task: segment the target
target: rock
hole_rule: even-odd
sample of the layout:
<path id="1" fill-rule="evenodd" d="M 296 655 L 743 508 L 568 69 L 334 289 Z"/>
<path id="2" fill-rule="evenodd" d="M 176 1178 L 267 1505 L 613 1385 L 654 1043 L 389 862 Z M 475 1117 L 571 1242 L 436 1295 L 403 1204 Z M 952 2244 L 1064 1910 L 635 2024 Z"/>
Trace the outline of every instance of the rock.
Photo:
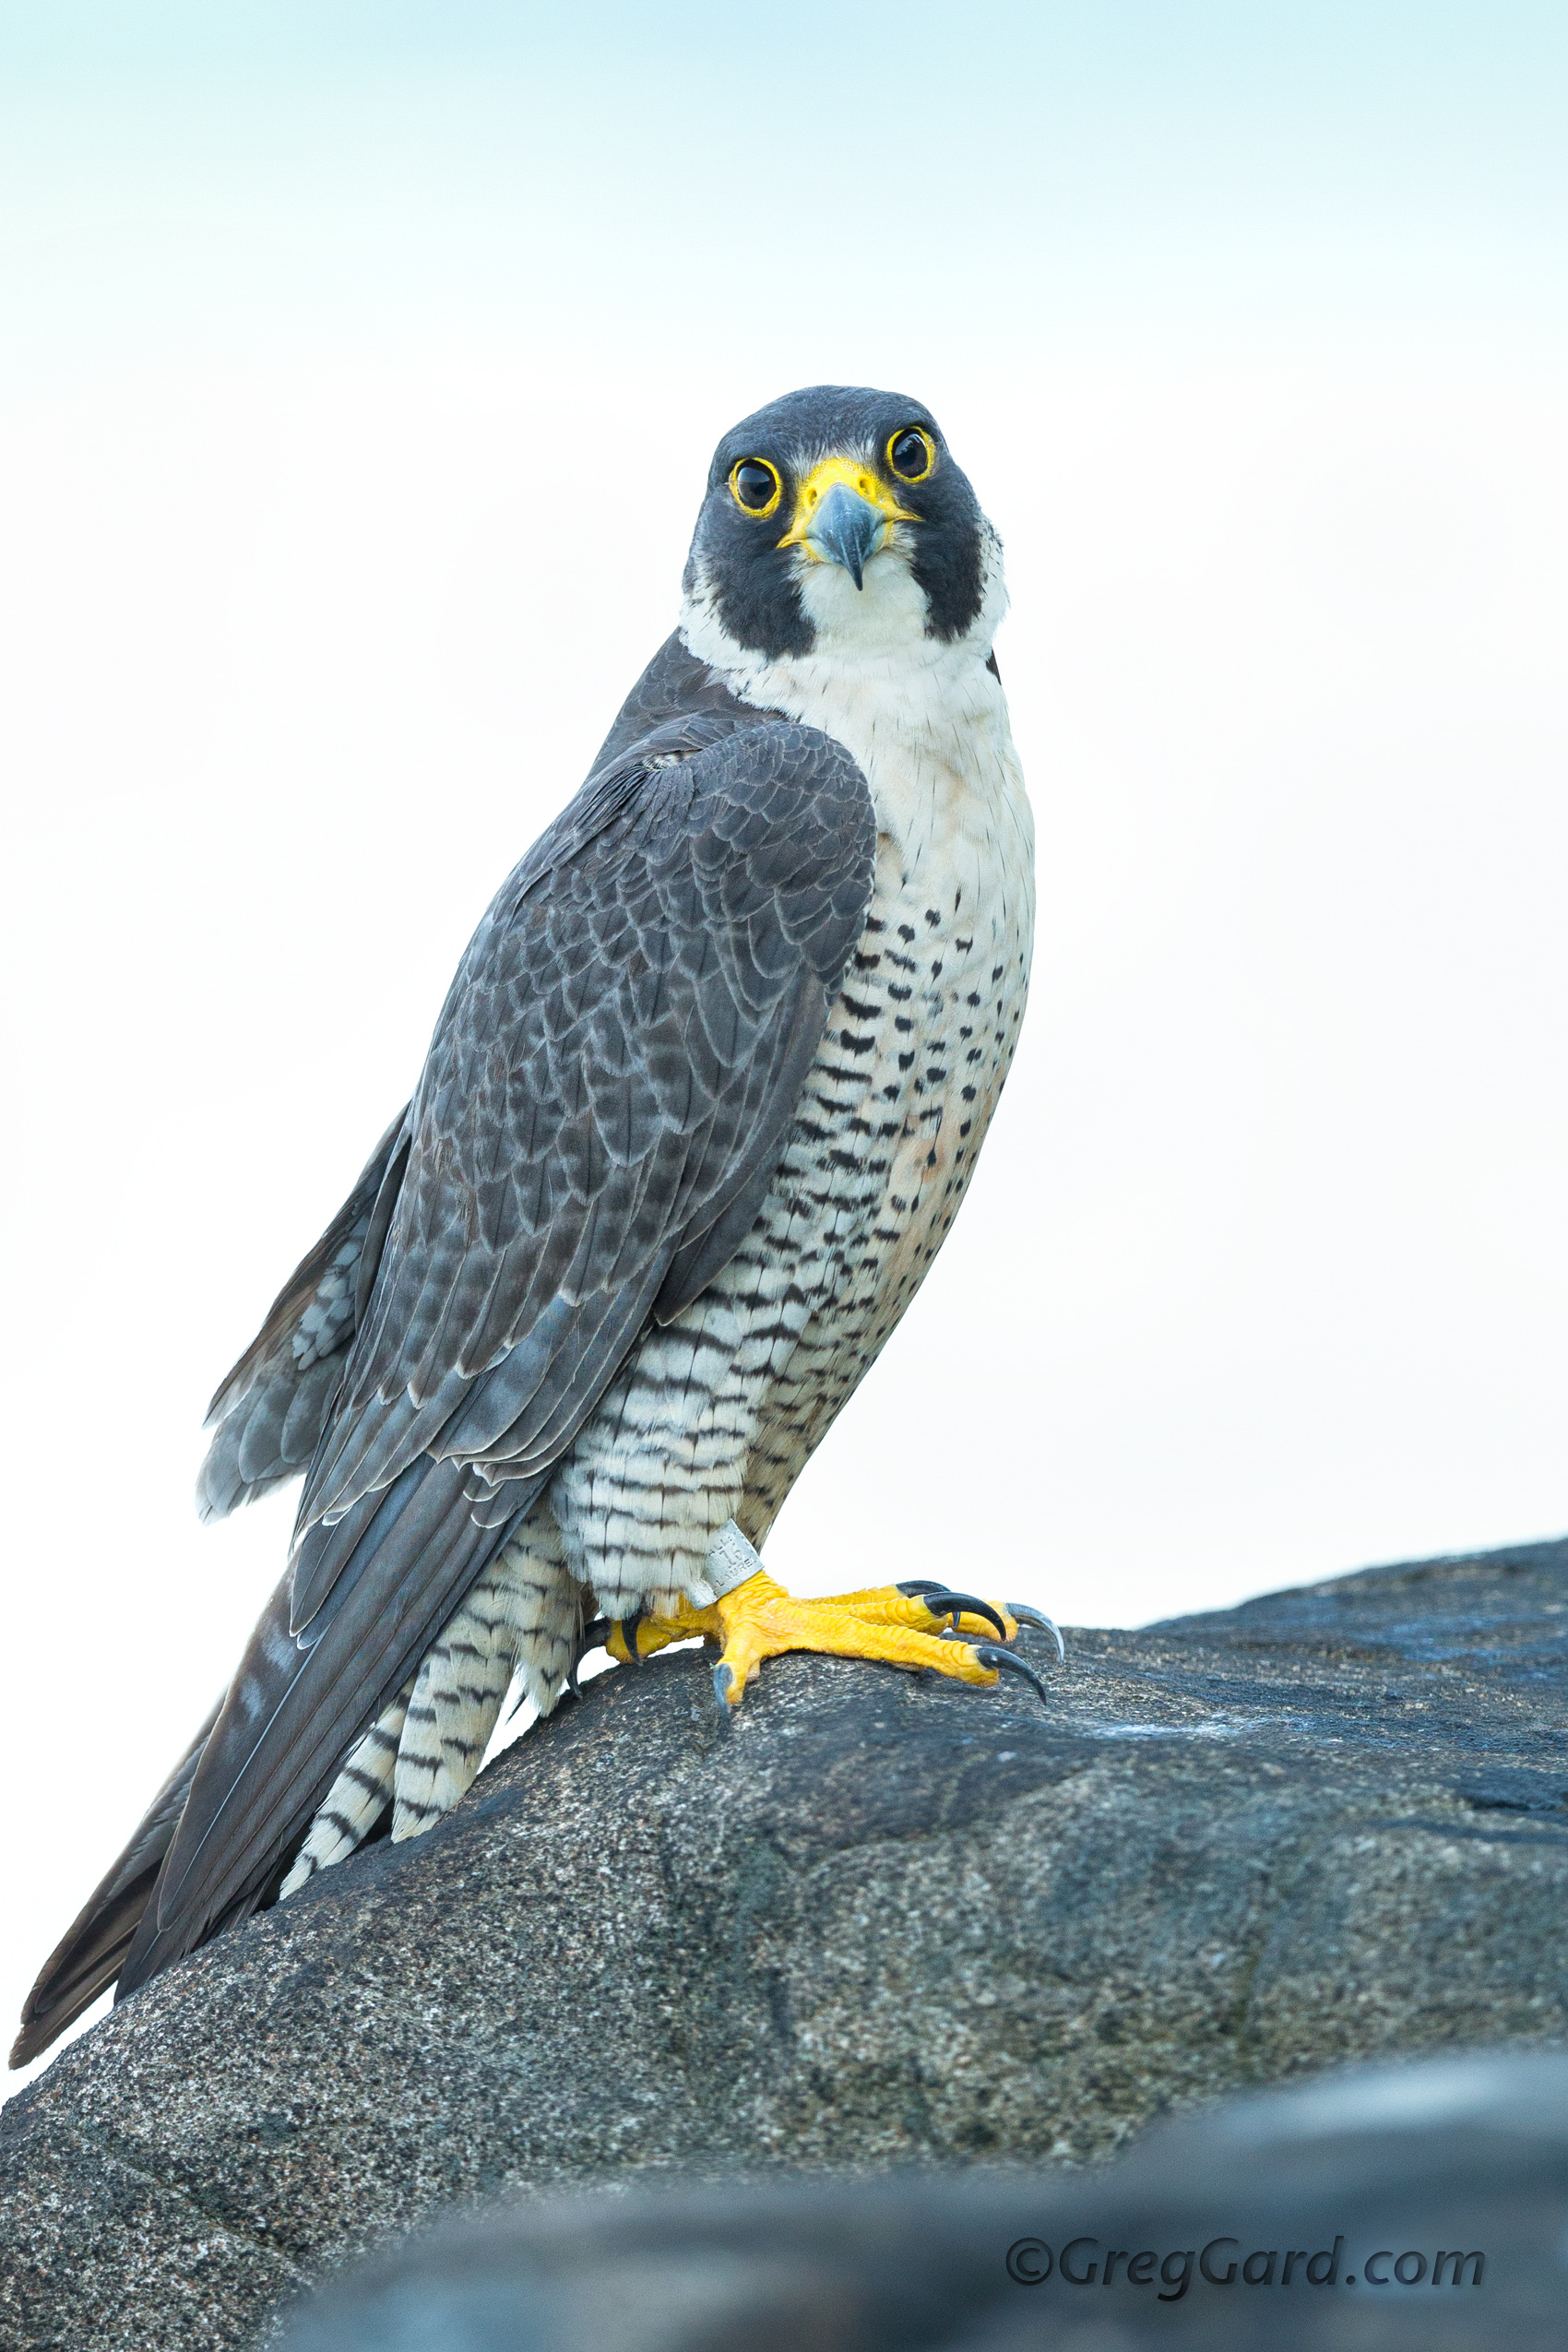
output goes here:
<path id="1" fill-rule="evenodd" d="M 1065 1670 L 1030 1636 L 1052 1694 L 1047 1709 L 1018 1681 L 987 1693 L 826 1659 L 776 1661 L 734 1723 L 720 1721 L 698 1653 L 616 1671 L 496 1762 L 452 1818 L 416 1844 L 376 1847 L 170 1972 L 72 2047 L 0 2115 L 0 2334 L 8 2344 L 155 2352 L 257 2344 L 280 2301 L 349 2254 L 473 2193 L 627 2180 L 649 2168 L 876 2168 L 908 2161 L 1080 2164 L 1108 2156 L 1161 2110 L 1373 2054 L 1565 2037 L 1568 2021 L 1563 1911 L 1568 1884 L 1568 1542 L 1378 1571 L 1149 1630 L 1073 1634 Z"/>
<path id="2" fill-rule="evenodd" d="M 1568 2056 L 1453 2057 L 1337 2073 L 1312 2085 L 1226 2101 L 1202 2117 L 1158 2128 L 1127 2160 L 1086 2173 L 923 2175 L 766 2189 L 725 2186 L 503 2204 L 487 2215 L 405 2240 L 298 2310 L 286 2333 L 286 2352 L 706 2352 L 725 2345 L 777 2352 L 830 2344 L 836 2352 L 1131 2352 L 1174 2343 L 1214 2352 L 1473 2352 L 1481 2346 L 1558 2352 L 1563 2341 L 1563 2211 L 1568 2200 Z"/>

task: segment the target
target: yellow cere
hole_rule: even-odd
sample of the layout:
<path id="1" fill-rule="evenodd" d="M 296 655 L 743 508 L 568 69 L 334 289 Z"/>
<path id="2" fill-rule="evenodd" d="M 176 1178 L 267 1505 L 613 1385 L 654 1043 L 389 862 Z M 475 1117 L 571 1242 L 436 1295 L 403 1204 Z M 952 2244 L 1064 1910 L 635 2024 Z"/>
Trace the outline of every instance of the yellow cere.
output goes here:
<path id="1" fill-rule="evenodd" d="M 811 558 L 823 561 L 807 538 L 813 517 L 825 496 L 836 484 L 842 483 L 875 507 L 889 523 L 920 519 L 898 505 L 891 491 L 861 457 L 833 456 L 822 460 L 800 486 L 791 528 L 778 543 L 780 547 L 802 544 Z"/>

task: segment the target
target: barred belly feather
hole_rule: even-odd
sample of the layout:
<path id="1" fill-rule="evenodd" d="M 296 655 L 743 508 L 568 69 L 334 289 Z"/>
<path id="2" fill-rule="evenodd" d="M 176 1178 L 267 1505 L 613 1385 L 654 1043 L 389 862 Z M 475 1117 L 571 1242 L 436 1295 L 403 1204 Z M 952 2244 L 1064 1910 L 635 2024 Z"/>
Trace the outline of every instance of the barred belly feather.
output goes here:
<path id="1" fill-rule="evenodd" d="M 869 917 L 807 1081 L 776 1175 L 750 1234 L 705 1291 L 668 1325 L 649 1327 L 562 1461 L 531 1520 L 480 1583 L 426 1657 L 413 1685 L 356 1747 L 320 1810 L 283 1892 L 345 1855 L 392 1810 L 394 1838 L 416 1835 L 453 1806 L 473 1779 L 514 1678 L 546 1715 L 563 1692 L 585 1610 L 619 1618 L 710 1599 L 705 1568 L 714 1536 L 731 1516 L 759 1549 L 803 1467 L 909 1306 L 956 1214 L 1013 1058 L 1027 995 L 1033 928 L 1032 826 L 999 683 L 969 648 L 932 648 L 916 666 L 813 681 L 810 663 L 742 683 L 748 698 L 782 707 L 845 741 L 867 774 L 879 820 L 877 871 Z M 374 1804 L 364 1784 L 381 1774 Z"/>

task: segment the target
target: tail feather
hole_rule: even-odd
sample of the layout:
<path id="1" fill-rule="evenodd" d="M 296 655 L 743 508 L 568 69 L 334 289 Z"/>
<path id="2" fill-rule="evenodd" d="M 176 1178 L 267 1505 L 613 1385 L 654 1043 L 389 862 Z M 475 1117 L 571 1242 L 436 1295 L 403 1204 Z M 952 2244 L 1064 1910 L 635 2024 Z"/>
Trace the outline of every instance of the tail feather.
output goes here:
<path id="1" fill-rule="evenodd" d="M 53 2043 L 117 1978 L 153 1895 L 204 1752 L 221 1708 L 220 1698 L 153 1800 L 129 1843 L 47 1960 L 23 2006 L 21 2027 L 9 2056 L 12 2068 L 27 2065 Z"/>
<path id="2" fill-rule="evenodd" d="M 28 1998 L 10 2063 L 18 2067 L 39 2055 L 113 1982 L 122 1998 L 191 1950 L 279 1896 L 325 1793 L 356 1740 L 419 1667 L 427 1650 L 539 1496 L 543 1475 L 497 1490 L 496 1525 L 475 1524 L 460 1466 L 422 1459 L 406 1473 L 400 1489 L 365 1498 L 353 1558 L 327 1597 L 302 1642 L 290 1633 L 291 1573 L 285 1575 L 255 1632 L 235 1679 L 155 1800 L 135 1835 L 48 1962 Z M 310 1547 L 336 1531 L 311 1529 L 302 1550 L 307 1564 Z"/>
<path id="3" fill-rule="evenodd" d="M 125 1954 L 119 1978 L 122 1998 L 228 1925 L 273 1899 L 346 1752 L 418 1667 L 431 1643 L 505 1542 L 510 1528 L 476 1527 L 467 1508 L 459 1468 L 423 1458 L 405 1473 L 406 1488 L 369 1498 L 362 1540 L 302 1643 L 290 1633 L 291 1575 L 285 1575 L 255 1630 L 217 1721 L 160 1871 L 157 1892 Z M 513 1488 L 517 1516 L 530 1507 L 544 1481 L 541 1477 Z"/>

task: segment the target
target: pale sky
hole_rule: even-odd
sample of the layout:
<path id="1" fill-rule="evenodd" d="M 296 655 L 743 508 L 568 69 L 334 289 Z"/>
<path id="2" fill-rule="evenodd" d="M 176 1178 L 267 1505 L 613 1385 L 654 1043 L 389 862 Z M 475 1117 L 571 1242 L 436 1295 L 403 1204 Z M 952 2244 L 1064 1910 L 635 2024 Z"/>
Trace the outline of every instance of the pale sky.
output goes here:
<path id="1" fill-rule="evenodd" d="M 1040 925 L 1026 1041 L 964 1215 L 922 1298 L 783 1515 L 768 1564 L 801 1590 L 940 1574 L 1088 1622 L 1139 1622 L 1364 1564 L 1568 1528 L 1563 622 L 1568 512 L 1562 7 L 1318 5 L 578 9 L 416 5 L 72 7 L 0 5 L 0 749 L 6 783 L 12 1491 L 9 1680 L 30 1782 L 13 1809 L 0 2003 L 8 2013 L 230 1670 L 287 1548 L 287 1503 L 204 1532 L 189 1505 L 205 1400 L 410 1088 L 455 959 L 499 878 L 577 783 L 624 690 L 667 631 L 710 446 L 739 414 L 802 382 L 895 385 L 930 401 L 1005 540 L 1015 605 L 997 648 L 1039 821 Z"/>

